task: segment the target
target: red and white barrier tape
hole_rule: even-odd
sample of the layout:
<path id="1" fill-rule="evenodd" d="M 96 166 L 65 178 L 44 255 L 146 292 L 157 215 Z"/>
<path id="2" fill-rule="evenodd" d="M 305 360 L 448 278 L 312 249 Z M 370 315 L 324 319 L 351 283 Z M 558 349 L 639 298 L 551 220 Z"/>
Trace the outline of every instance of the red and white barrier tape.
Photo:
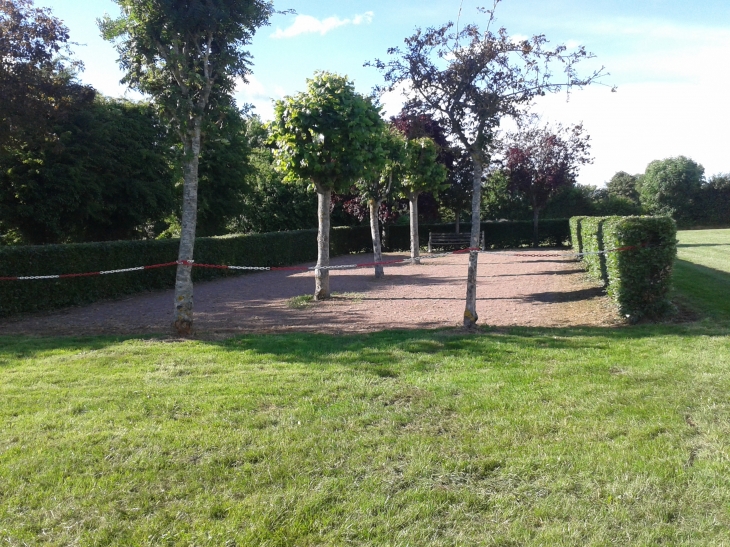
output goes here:
<path id="1" fill-rule="evenodd" d="M 412 258 L 403 258 L 394 260 L 364 263 L 326 266 L 321 267 L 315 266 L 299 266 L 265 267 L 200 264 L 193 261 L 178 261 L 152 265 L 103 271 L 73 274 L 66 274 L 35 276 L 16 276 L 0 277 L 0 281 L 17 281 L 63 279 L 99 276 L 155 269 L 180 265 L 209 269 L 215 269 L 241 271 L 296 271 L 300 272 L 322 270 L 341 270 L 356 269 L 379 266 L 390 266 L 398 264 L 413 263 Z M 474 251 L 484 254 L 524 257 L 556 257 L 596 255 L 633 250 L 649 246 L 647 245 L 629 246 L 595 252 L 573 253 L 532 253 L 483 251 L 479 249 L 469 248 L 446 253 L 424 255 L 419 257 L 418 260 L 424 260 L 442 258 L 454 254 L 465 254 Z"/>

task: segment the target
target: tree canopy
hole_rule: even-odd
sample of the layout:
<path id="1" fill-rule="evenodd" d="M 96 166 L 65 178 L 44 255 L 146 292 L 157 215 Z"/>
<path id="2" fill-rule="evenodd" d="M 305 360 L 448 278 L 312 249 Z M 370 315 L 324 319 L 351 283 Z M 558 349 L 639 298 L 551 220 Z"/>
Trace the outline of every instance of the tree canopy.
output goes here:
<path id="1" fill-rule="evenodd" d="M 99 97 L 92 104 L 77 108 L 52 128 L 59 138 L 55 141 L 6 147 L 0 155 L 0 216 L 7 229 L 14 229 L 23 242 L 34 244 L 133 239 L 147 236 L 152 224 L 174 210 L 174 175 L 169 154 L 170 142 L 152 107 L 148 104 Z"/>
<path id="2" fill-rule="evenodd" d="M 363 176 L 375 155 L 373 135 L 379 132 L 384 124 L 378 109 L 371 100 L 356 92 L 353 83 L 343 76 L 325 72 L 320 72 L 307 81 L 307 91 L 275 102 L 275 119 L 270 123 L 271 137 L 277 146 L 275 150 L 276 165 L 285 175 L 285 180 L 289 182 L 304 182 L 313 184 L 318 190 L 345 191 Z"/>
<path id="3" fill-rule="evenodd" d="M 650 214 L 668 214 L 680 222 L 690 222 L 697 215 L 696 206 L 697 199 L 704 180 L 704 167 L 689 158 L 680 156 L 652 162 L 648 165 L 639 191 L 642 205 Z"/>
<path id="4" fill-rule="evenodd" d="M 68 30 L 61 21 L 54 17 L 48 8 L 35 8 L 31 0 L 0 0 L 0 146 L 7 145 L 13 139 L 17 142 L 27 142 L 32 139 L 42 139 L 52 137 L 52 125 L 64 117 L 80 101 L 90 102 L 95 96 L 92 88 L 79 84 L 73 75 L 83 67 L 80 62 L 67 60 L 62 56 L 69 53 L 69 37 Z"/>

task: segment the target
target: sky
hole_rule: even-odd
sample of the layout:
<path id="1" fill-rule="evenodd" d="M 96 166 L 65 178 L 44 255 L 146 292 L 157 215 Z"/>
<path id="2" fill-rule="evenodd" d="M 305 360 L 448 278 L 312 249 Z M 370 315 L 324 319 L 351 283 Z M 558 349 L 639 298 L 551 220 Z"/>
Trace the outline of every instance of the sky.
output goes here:
<path id="1" fill-rule="evenodd" d="M 591 138 L 594 163 L 581 169 L 579 183 L 601 186 L 617 172 L 642 173 L 651 161 L 684 154 L 704 166 L 706 175 L 730 172 L 730 40 L 730 1 L 718 0 L 503 0 L 496 9 L 497 23 L 514 36 L 545 35 L 551 44 L 582 45 L 597 57 L 585 63 L 585 72 L 603 66 L 608 74 L 602 79 L 603 85 L 592 85 L 567 96 L 563 93 L 542 98 L 533 107 L 545 123 L 582 124 Z M 387 58 L 387 48 L 398 46 L 418 28 L 437 26 L 448 21 L 479 24 L 486 20 L 475 9 L 487 0 L 275 0 L 276 9 L 296 12 L 273 16 L 270 26 L 259 29 L 249 49 L 254 59 L 253 73 L 247 84 L 240 82 L 235 95 L 239 103 L 251 103 L 262 118 L 269 119 L 273 112 L 272 101 L 305 90 L 307 81 L 318 69 L 348 75 L 360 93 L 369 94 L 373 87 L 384 82 L 376 69 L 362 66 L 367 61 Z M 49 7 L 69 27 L 76 57 L 86 64 L 81 79 L 108 96 L 140 97 L 119 83 L 122 77 L 114 47 L 101 39 L 95 21 L 106 13 L 115 16 L 120 12 L 113 0 L 36 0 L 36 5 Z M 383 97 L 386 115 L 397 114 L 401 103 L 399 94 Z"/>

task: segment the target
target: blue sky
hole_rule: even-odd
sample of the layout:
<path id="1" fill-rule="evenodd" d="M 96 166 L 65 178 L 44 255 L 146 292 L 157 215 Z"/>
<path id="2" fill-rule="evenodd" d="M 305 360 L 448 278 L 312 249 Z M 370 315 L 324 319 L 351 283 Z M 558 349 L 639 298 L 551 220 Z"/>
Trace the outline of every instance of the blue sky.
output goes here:
<path id="1" fill-rule="evenodd" d="M 588 0 L 504 0 L 497 9 L 498 22 L 513 35 L 545 34 L 552 43 L 581 44 L 597 55 L 596 64 L 605 65 L 609 73 L 604 83 L 618 86 L 618 93 L 611 93 L 608 87 L 593 86 L 573 94 L 568 102 L 564 95 L 542 98 L 534 107 L 546 121 L 569 123 L 583 122 L 593 141 L 594 164 L 582 168 L 579 183 L 601 185 L 617 171 L 642 172 L 650 161 L 683 154 L 704 165 L 708 175 L 730 171 L 730 32 L 730 2 L 717 0 Z M 271 116 L 271 100 L 302 90 L 315 70 L 327 70 L 348 75 L 363 94 L 382 81 L 378 71 L 361 66 L 366 61 L 385 56 L 386 48 L 398 45 L 417 28 L 437 25 L 457 18 L 462 0 L 275 0 L 277 9 L 294 9 L 298 15 L 275 16 L 270 25 L 259 30 L 250 48 L 256 62 L 248 85 L 240 84 L 237 100 L 253 103 L 262 118 Z M 70 29 L 76 55 L 87 67 L 81 78 L 109 96 L 124 95 L 114 49 L 100 38 L 94 21 L 106 13 L 119 13 L 112 0 L 36 0 L 37 5 L 51 7 Z M 463 0 L 461 21 L 476 22 L 484 20 L 475 10 L 486 0 Z M 384 98 L 388 114 L 397 112 L 400 98 L 393 96 Z"/>

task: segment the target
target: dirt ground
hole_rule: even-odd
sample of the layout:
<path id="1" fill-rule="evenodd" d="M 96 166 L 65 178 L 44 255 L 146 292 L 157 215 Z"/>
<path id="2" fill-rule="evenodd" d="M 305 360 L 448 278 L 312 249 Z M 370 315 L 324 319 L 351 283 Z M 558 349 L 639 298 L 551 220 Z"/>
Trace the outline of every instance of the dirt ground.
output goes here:
<path id="1" fill-rule="evenodd" d="M 386 268 L 385 278 L 376 281 L 372 268 L 332 271 L 330 284 L 333 297 L 330 301 L 309 303 L 297 298 L 314 292 L 314 273 L 264 272 L 196 284 L 195 290 L 195 331 L 199 336 L 225 336 L 241 333 L 266 332 L 293 332 L 351 333 L 396 329 L 425 329 L 461 326 L 464 308 L 468 255 L 458 254 L 424 261 L 421 265 L 404 264 Z M 526 251 L 480 253 L 478 272 L 477 311 L 480 325 L 561 327 L 574 326 L 616 326 L 623 322 L 600 287 L 587 280 L 581 267 L 567 251 Z M 131 296 L 120 300 L 100 302 L 92 305 L 0 321 L 0 334 L 67 335 L 170 333 L 173 319 L 173 290 Z M 333 258 L 332 265 L 372 262 L 372 254 Z M 404 254 L 392 254 L 384 259 L 403 258 Z"/>

